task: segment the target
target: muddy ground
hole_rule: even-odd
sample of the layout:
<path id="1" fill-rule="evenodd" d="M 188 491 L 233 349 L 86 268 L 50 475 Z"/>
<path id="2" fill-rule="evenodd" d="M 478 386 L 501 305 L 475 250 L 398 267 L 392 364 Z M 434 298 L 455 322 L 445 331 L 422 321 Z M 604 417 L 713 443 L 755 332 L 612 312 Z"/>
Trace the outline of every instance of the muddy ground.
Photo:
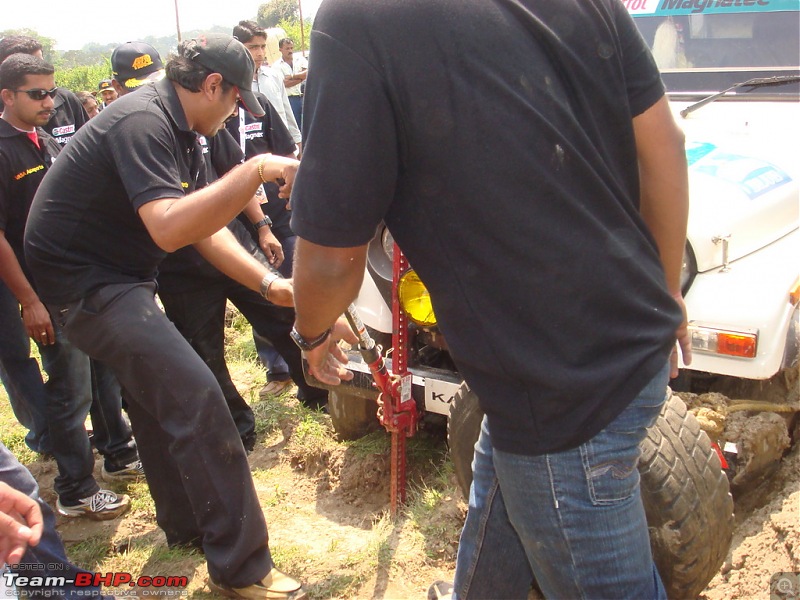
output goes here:
<path id="1" fill-rule="evenodd" d="M 444 488 L 426 490 L 424 472 L 414 485 L 417 499 L 433 493 L 429 508 L 391 521 L 388 517 L 389 475 L 388 460 L 384 454 L 357 454 L 341 443 L 305 449 L 291 444 L 297 423 L 284 423 L 259 443 L 250 460 L 256 485 L 269 526 L 271 543 L 279 564 L 304 580 L 311 598 L 424 598 L 428 585 L 438 579 L 452 579 L 458 532 L 466 510 L 451 470 Z M 721 393 L 683 396 L 713 437 L 735 444 L 738 455 L 727 454 L 740 467 L 734 485 L 736 524 L 730 555 L 700 597 L 706 600 L 796 598 L 769 594 L 771 583 L 796 584 L 797 576 L 782 577 L 775 574 L 800 572 L 800 447 L 796 443 L 800 429 L 794 413 L 729 408 L 736 402 Z M 156 527 L 151 508 L 135 509 L 118 521 L 100 523 L 59 518 L 59 528 L 71 556 L 87 561 L 87 540 L 99 540 L 113 549 L 86 567 L 100 570 L 129 569 L 137 574 L 189 575 L 189 597 L 212 597 L 204 583 L 207 576 L 202 556 L 190 554 L 164 555 L 164 537 Z M 52 461 L 33 464 L 32 470 L 42 484 L 43 495 L 53 506 L 52 481 L 56 469 Z M 433 463 L 428 470 L 438 476 L 449 471 Z M 783 404 L 798 403 L 792 392 L 779 400 Z M 132 551 L 134 547 L 145 550 L 140 558 Z M 757 464 L 765 454 L 771 458 L 764 464 Z"/>

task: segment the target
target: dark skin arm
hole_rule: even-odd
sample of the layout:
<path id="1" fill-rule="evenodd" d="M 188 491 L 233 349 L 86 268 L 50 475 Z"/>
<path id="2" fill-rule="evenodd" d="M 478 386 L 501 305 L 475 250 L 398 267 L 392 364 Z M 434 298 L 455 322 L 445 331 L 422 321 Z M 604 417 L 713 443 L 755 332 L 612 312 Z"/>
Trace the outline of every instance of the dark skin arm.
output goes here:
<path id="1" fill-rule="evenodd" d="M 268 270 L 244 248 L 227 228 L 223 228 L 209 237 L 194 244 L 195 249 L 214 266 L 229 277 L 249 288 L 260 293 L 261 282 Z M 293 306 L 294 301 L 292 284 L 291 280 L 280 278 L 273 282 L 270 287 L 268 300 L 274 304 L 282 306 Z"/>
<path id="2" fill-rule="evenodd" d="M 172 252 L 180 248 L 207 238 L 224 227 L 241 212 L 253 197 L 256 189 L 262 182 L 257 166 L 263 162 L 262 172 L 266 181 L 284 180 L 278 195 L 288 199 L 299 162 L 295 160 L 271 155 L 260 155 L 246 161 L 212 184 L 184 197 L 155 200 L 144 205 L 139 209 L 139 215 L 155 243 L 166 252 Z"/>
<path id="3" fill-rule="evenodd" d="M 0 231 L 0 278 L 14 295 L 22 308 L 22 317 L 27 333 L 33 340 L 46 345 L 51 345 L 55 343 L 55 335 L 50 315 L 25 275 L 12 248 L 6 239 L 4 231 Z"/>
<path id="4" fill-rule="evenodd" d="M 294 279 L 296 315 L 296 329 L 306 339 L 313 339 L 334 324 L 358 295 L 363 277 L 366 263 L 367 245 L 348 248 L 323 247 L 298 237 L 295 254 Z M 304 354 L 309 364 L 309 372 L 322 382 L 335 385 L 344 380 L 351 380 L 353 375 L 344 368 L 347 358 L 332 338 L 326 343 Z M 351 331 L 344 339 L 353 344 L 358 340 Z"/>
<path id="5" fill-rule="evenodd" d="M 633 120 L 639 166 L 641 192 L 640 213 L 657 243 L 670 292 L 683 311 L 683 321 L 675 333 L 685 365 L 691 364 L 691 342 L 688 332 L 688 322 L 685 305 L 680 291 L 680 276 L 686 237 L 689 201 L 688 175 L 683 133 L 673 119 L 666 97 L 662 97 L 657 103 Z M 676 349 L 671 356 L 671 376 L 675 378 L 678 374 L 678 357 Z"/>

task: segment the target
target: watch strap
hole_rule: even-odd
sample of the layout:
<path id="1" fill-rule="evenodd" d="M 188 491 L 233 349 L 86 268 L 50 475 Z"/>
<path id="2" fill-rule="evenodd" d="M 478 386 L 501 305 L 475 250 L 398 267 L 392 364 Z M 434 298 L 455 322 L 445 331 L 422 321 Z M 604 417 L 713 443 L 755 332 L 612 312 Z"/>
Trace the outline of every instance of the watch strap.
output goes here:
<path id="1" fill-rule="evenodd" d="M 310 351 L 324 343 L 331 334 L 331 327 L 318 336 L 310 340 L 305 339 L 293 326 L 290 335 L 297 346 L 303 351 Z"/>

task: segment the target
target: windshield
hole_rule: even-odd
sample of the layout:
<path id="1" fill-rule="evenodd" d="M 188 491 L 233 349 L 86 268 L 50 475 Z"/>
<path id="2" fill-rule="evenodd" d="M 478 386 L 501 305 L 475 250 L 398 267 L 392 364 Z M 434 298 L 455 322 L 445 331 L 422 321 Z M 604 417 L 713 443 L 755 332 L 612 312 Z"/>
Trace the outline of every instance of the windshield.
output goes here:
<path id="1" fill-rule="evenodd" d="M 800 16 L 797 0 L 623 0 L 652 51 L 670 93 L 713 93 L 751 78 L 798 74 L 800 70 Z M 795 83 L 779 87 L 757 89 L 747 94 L 797 96 L 799 86 Z"/>

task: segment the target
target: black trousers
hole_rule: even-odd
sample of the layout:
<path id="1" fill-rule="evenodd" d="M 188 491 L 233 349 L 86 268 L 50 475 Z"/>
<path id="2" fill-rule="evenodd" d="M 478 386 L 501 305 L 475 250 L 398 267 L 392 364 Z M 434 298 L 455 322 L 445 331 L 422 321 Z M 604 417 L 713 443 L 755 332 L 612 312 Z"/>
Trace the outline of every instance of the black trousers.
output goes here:
<path id="1" fill-rule="evenodd" d="M 185 337 L 209 367 L 220 385 L 243 442 L 254 434 L 255 423 L 252 411 L 233 383 L 224 357 L 224 324 L 226 301 L 230 300 L 251 325 L 255 334 L 268 340 L 287 363 L 290 375 L 298 387 L 297 398 L 309 407 L 318 408 L 327 402 L 327 391 L 307 385 L 303 376 L 300 351 L 289 335 L 294 321 L 294 309 L 277 306 L 265 300 L 262 296 L 222 274 L 217 279 L 203 278 L 205 285 L 190 292 L 177 293 L 160 288 L 158 293 L 168 317 Z"/>
<path id="2" fill-rule="evenodd" d="M 272 567 L 266 524 L 254 487 L 244 449 L 219 385 L 208 367 L 155 303 L 155 283 L 109 285 L 72 304 L 47 306 L 69 340 L 88 355 L 101 360 L 112 369 L 125 392 L 131 423 L 156 509 L 156 518 L 171 545 L 201 541 L 212 580 L 236 587 L 246 587 L 264 577 Z"/>

